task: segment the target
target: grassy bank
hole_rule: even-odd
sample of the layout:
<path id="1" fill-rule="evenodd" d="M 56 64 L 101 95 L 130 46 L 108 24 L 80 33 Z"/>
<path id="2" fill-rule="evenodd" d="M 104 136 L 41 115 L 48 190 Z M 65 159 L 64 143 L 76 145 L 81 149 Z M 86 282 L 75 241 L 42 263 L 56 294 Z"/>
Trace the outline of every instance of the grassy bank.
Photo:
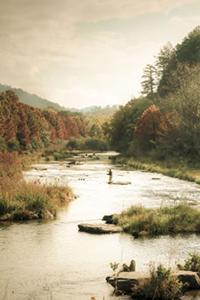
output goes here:
<path id="1" fill-rule="evenodd" d="M 52 219 L 56 216 L 58 207 L 62 206 L 68 202 L 73 198 L 73 193 L 70 187 L 66 186 L 64 187 L 56 185 L 42 185 L 39 181 L 28 183 L 23 180 L 22 175 L 22 165 L 18 157 L 13 154 L 7 153 L 0 154 L 0 221 L 13 220 L 44 219 Z"/>
<path id="2" fill-rule="evenodd" d="M 196 165 L 189 164 L 182 162 L 183 163 L 172 161 L 161 162 L 159 161 L 152 161 L 148 159 L 142 158 L 138 159 L 123 157 L 120 156 L 115 159 L 115 163 L 123 164 L 126 168 L 137 170 L 143 170 L 149 172 L 153 172 L 160 173 L 164 175 L 189 181 L 194 182 L 195 182 L 200 185 L 200 166 Z"/>
<path id="3" fill-rule="evenodd" d="M 29 183 L 23 182 L 25 181 L 20 181 L 13 187 L 6 191 L 4 187 L 0 189 L 0 220 L 17 220 L 40 219 L 53 219 L 57 213 L 57 209 L 70 201 L 73 197 L 73 193 L 69 187 L 62 187 L 55 185 L 45 186 L 47 185 L 41 185 L 37 182 Z M 9 183 L 7 181 L 6 185 Z"/>
<path id="4" fill-rule="evenodd" d="M 113 219 L 114 223 L 122 227 L 124 231 L 136 235 L 141 233 L 154 234 L 152 235 L 176 233 L 196 232 L 200 232 L 200 211 L 186 204 L 182 204 L 172 207 L 163 207 L 156 209 L 150 209 L 139 206 L 133 206 L 127 210 L 118 215 L 114 215 Z"/>

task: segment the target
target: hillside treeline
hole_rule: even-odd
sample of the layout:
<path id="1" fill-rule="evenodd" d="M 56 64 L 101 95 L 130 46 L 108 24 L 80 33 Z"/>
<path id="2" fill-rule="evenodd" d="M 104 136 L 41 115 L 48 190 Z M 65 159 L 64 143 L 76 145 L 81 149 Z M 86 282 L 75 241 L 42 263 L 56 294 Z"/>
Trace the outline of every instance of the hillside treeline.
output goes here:
<path id="1" fill-rule="evenodd" d="M 52 143 L 55 143 L 56 139 L 63 139 L 68 140 L 72 137 L 78 138 L 81 137 L 85 137 L 87 133 L 85 122 L 82 116 L 78 115 L 72 115 L 68 112 L 63 111 L 57 112 L 51 109 L 46 109 L 42 110 L 20 103 L 17 95 L 13 91 L 9 90 L 0 94 L 0 152 L 9 151 L 25 151 L 27 150 L 34 151 L 40 148 L 46 147 Z"/>
<path id="2" fill-rule="evenodd" d="M 146 65 L 142 79 L 142 97 L 138 99 L 134 99 L 130 101 L 124 106 L 120 106 L 119 110 L 112 117 L 111 122 L 107 124 L 107 136 L 112 146 L 117 150 L 127 155 L 134 156 L 150 156 L 156 159 L 163 160 L 169 158 L 193 160 L 198 160 L 200 157 L 200 26 L 191 31 L 182 43 L 174 47 L 169 43 L 163 47 L 155 58 L 155 63 Z"/>

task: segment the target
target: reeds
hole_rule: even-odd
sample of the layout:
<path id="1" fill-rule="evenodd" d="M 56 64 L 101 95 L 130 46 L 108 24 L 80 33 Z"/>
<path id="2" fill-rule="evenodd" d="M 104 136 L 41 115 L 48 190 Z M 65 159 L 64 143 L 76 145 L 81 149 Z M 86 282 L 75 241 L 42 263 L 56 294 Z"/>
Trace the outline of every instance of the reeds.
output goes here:
<path id="1" fill-rule="evenodd" d="M 57 212 L 57 208 L 67 203 L 73 197 L 73 193 L 70 187 L 66 186 L 61 186 L 55 183 L 56 184 L 49 185 L 41 184 L 40 181 L 31 182 L 27 183 L 22 178 L 22 168 L 18 157 L 12 154 L 8 153 L 2 153 L 0 156 L 0 220 L 4 221 L 7 220 L 13 220 L 36 219 L 40 218 L 42 219 L 46 219 L 55 217 Z"/>

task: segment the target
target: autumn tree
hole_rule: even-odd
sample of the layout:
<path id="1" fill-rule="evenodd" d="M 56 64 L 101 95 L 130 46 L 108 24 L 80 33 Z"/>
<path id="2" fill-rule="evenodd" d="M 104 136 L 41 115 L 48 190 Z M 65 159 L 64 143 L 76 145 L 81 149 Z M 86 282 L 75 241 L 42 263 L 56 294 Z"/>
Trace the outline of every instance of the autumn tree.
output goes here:
<path id="1" fill-rule="evenodd" d="M 163 116 L 159 108 L 154 105 L 153 105 L 144 111 L 139 121 L 139 123 L 136 127 L 134 131 L 134 136 L 139 149 L 145 152 L 154 149 L 158 141 L 162 141 L 166 134 L 167 128 L 167 126 Z"/>
<path id="2" fill-rule="evenodd" d="M 137 99 L 133 99 L 128 102 L 125 106 L 120 106 L 118 111 L 114 114 L 110 121 L 104 129 L 110 143 L 113 148 L 118 151 L 125 153 L 127 153 L 130 146 L 133 141 L 133 134 L 135 126 L 137 126 L 139 118 L 142 114 L 148 107 L 152 105 L 152 101 L 148 99 L 144 98 Z"/>

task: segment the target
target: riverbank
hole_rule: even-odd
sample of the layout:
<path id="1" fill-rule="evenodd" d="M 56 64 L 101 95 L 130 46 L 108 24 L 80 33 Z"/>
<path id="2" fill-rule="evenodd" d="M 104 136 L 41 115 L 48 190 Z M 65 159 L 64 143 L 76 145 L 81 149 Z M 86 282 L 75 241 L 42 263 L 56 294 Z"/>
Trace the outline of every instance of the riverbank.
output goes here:
<path id="1" fill-rule="evenodd" d="M 160 173 L 167 176 L 171 177 L 185 180 L 199 184 L 200 184 L 200 166 L 196 165 L 189 164 L 176 162 L 172 161 L 163 162 L 157 161 L 151 161 L 148 159 L 143 158 L 137 159 L 119 156 L 114 158 L 113 162 L 116 164 L 122 164 L 125 169 L 132 170 L 143 170 L 149 172 L 156 173 Z"/>
<path id="2" fill-rule="evenodd" d="M 10 153 L 4 153 L 0 155 L 0 221 L 28 220 L 35 219 L 52 219 L 56 217 L 58 208 L 64 205 L 74 198 L 73 190 L 68 186 L 61 186 L 55 183 L 50 185 L 43 184 L 38 180 L 31 182 L 24 182 L 22 174 L 22 164 L 18 156 Z"/>
<path id="3" fill-rule="evenodd" d="M 129 267 L 125 264 L 123 264 L 123 268 L 118 272 L 113 275 L 106 278 L 107 282 L 114 287 L 114 295 L 130 294 L 135 299 L 163 299 L 167 300 L 176 299 L 183 299 L 180 297 L 186 293 L 184 292 L 191 291 L 200 291 L 200 255 L 196 252 L 190 253 L 188 258 L 184 260 L 184 265 L 177 264 L 177 262 L 173 268 L 165 268 L 162 263 L 159 263 L 157 267 L 152 261 L 149 267 L 149 272 L 139 271 L 135 271 L 136 263 L 133 259 Z"/>

